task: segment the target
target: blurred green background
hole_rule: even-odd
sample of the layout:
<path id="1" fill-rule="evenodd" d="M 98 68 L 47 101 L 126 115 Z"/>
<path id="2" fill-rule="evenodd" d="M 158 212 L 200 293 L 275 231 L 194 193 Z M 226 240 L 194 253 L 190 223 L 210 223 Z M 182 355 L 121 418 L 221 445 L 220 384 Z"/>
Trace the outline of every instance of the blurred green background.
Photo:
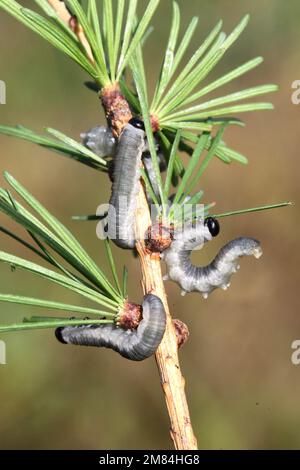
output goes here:
<path id="1" fill-rule="evenodd" d="M 179 288 L 171 283 L 166 285 L 173 316 L 187 322 L 191 335 L 180 355 L 193 424 L 201 448 L 211 449 L 246 448 L 300 448 L 299 419 L 300 368 L 290 362 L 292 340 L 300 339 L 300 323 L 298 295 L 299 281 L 299 127 L 300 107 L 291 103 L 291 82 L 300 78 L 299 45 L 300 1 L 265 0 L 239 1 L 179 0 L 184 26 L 194 14 L 201 18 L 192 45 L 194 49 L 219 19 L 223 18 L 225 31 L 229 33 L 245 13 L 251 13 L 251 21 L 247 29 L 210 76 L 209 81 L 259 54 L 266 58 L 261 66 L 223 89 L 218 94 L 264 83 L 278 83 L 281 91 L 268 97 L 275 105 L 275 110 L 243 115 L 248 127 L 229 129 L 226 140 L 250 159 L 247 167 L 236 164 L 226 166 L 216 159 L 203 176 L 202 185 L 207 201 L 216 200 L 218 212 L 289 200 L 296 202 L 295 207 L 223 219 L 220 234 L 203 253 L 199 252 L 193 258 L 199 263 L 208 261 L 226 241 L 242 234 L 261 239 L 264 255 L 259 262 L 247 258 L 228 292 L 216 291 L 205 302 L 197 293 L 181 298 Z M 7 346 L 7 365 L 0 365 L 0 449 L 40 449 L 171 448 L 168 419 L 154 358 L 138 364 L 126 361 L 111 351 L 61 346 L 50 331 L 2 334 Z M 0 123 L 13 125 L 19 123 L 39 131 L 45 126 L 54 127 L 75 138 L 84 130 L 104 120 L 96 95 L 81 86 L 86 76 L 76 65 L 5 13 L 0 10 L 0 78 L 7 84 L 7 105 L 0 105 Z M 8 170 L 75 233 L 97 261 L 105 267 L 102 243 L 96 238 L 95 224 L 70 221 L 73 214 L 93 213 L 98 205 L 108 200 L 110 189 L 105 175 L 31 144 L 0 135 L 1 170 Z M 1 291 L 42 297 L 74 303 L 81 301 L 62 289 L 20 271 L 12 272 L 7 265 L 0 265 Z M 146 54 L 149 83 L 152 87 L 159 70 L 161 54 L 164 50 L 171 17 L 171 1 L 163 0 L 154 18 L 155 32 L 148 40 Z M 130 271 L 129 286 L 130 299 L 139 301 L 142 295 L 139 264 L 130 254 L 114 249 L 121 268 L 125 261 Z M 19 306 L 0 304 L 0 321 L 21 320 L 23 316 L 45 312 Z M 26 257 L 32 256 L 3 235 L 1 239 L 1 249 Z M 2 215 L 1 224 L 11 225 Z M 139 1 L 141 9 L 147 1 Z"/>

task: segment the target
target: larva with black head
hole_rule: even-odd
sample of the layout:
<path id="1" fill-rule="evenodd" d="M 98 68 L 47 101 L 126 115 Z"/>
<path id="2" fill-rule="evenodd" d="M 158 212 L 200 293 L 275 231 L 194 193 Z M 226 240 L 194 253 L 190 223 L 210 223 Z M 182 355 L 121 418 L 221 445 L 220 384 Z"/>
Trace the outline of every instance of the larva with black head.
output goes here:
<path id="1" fill-rule="evenodd" d="M 145 148 L 145 131 L 141 128 L 140 121 L 132 120 L 124 127 L 118 143 L 114 160 L 114 165 L 112 191 L 109 203 L 108 216 L 108 235 L 118 247 L 131 249 L 135 247 L 135 234 L 134 225 L 135 217 L 134 217 L 139 189 L 139 183 L 141 175 L 141 163 L 142 154 Z M 131 122 L 135 123 L 132 126 Z"/>
<path id="2" fill-rule="evenodd" d="M 185 227 L 181 230 L 175 231 L 174 238 L 170 246 L 163 254 L 163 258 L 167 266 L 167 275 L 164 280 L 170 279 L 178 283 L 182 290 L 182 295 L 188 292 L 197 291 L 202 293 L 203 297 L 207 299 L 208 294 L 217 288 L 227 289 L 230 284 L 230 278 L 239 268 L 238 262 L 240 257 L 253 255 L 257 258 L 261 257 L 262 252 L 259 241 L 255 239 L 247 237 L 242 237 L 232 240 L 223 247 L 211 263 L 204 267 L 197 267 L 192 264 L 190 258 L 191 251 L 202 243 L 210 240 L 219 233 L 219 225 L 216 219 L 208 218 L 205 222 L 199 223 Z"/>
<path id="3" fill-rule="evenodd" d="M 131 249 L 135 247 L 134 224 L 134 215 L 139 186 L 141 163 L 145 167 L 155 194 L 159 197 L 159 191 L 153 166 L 151 157 L 149 153 L 145 134 L 143 121 L 137 118 L 132 118 L 124 128 L 117 145 L 115 147 L 115 141 L 110 129 L 103 127 L 94 127 L 87 132 L 81 135 L 84 145 L 90 148 L 99 155 L 103 156 L 106 154 L 114 155 L 109 172 L 113 183 L 108 214 L 108 237 L 113 240 L 115 244 L 122 248 Z M 166 169 L 166 162 L 162 154 L 158 151 L 158 160 L 161 172 Z M 147 192 L 147 199 L 150 204 L 151 198 Z"/>
<path id="4" fill-rule="evenodd" d="M 96 325 L 69 326 L 57 328 L 55 332 L 56 337 L 61 343 L 88 346 L 103 347 L 111 349 L 117 352 L 122 356 L 130 360 L 137 361 L 141 361 L 153 355 L 157 349 L 164 335 L 166 324 L 166 313 L 162 301 L 156 296 L 152 294 L 148 294 L 144 298 L 142 305 L 142 318 L 136 330 L 127 330 L 112 324 Z"/>

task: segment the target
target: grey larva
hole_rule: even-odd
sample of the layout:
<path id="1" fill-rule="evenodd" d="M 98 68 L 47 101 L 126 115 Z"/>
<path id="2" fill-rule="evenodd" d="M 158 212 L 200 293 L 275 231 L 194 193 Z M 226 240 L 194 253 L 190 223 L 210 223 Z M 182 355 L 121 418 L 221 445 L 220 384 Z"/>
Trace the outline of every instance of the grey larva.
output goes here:
<path id="1" fill-rule="evenodd" d="M 95 126 L 86 132 L 81 134 L 80 136 L 82 139 L 84 145 L 89 148 L 98 155 L 102 157 L 112 156 L 115 152 L 116 146 L 116 139 L 113 134 L 110 128 L 103 126 Z"/>
<path id="2" fill-rule="evenodd" d="M 143 151 L 145 147 L 145 130 L 135 127 L 130 123 L 125 126 L 118 143 L 114 161 L 114 166 L 112 190 L 111 197 L 109 202 L 108 219 L 108 237 L 113 240 L 115 244 L 122 248 L 127 248 L 131 249 L 135 247 L 134 220 L 134 216 L 139 188 L 139 182 L 141 175 L 141 159 Z"/>
<path id="3" fill-rule="evenodd" d="M 102 157 L 110 156 L 114 156 L 117 147 L 115 138 L 110 128 L 103 126 L 96 126 L 86 132 L 81 134 L 81 136 L 84 145 L 94 151 L 98 155 Z M 159 196 L 159 191 L 151 156 L 145 145 L 145 150 L 142 155 L 142 161 L 147 173 L 153 189 L 156 196 Z M 165 171 L 167 167 L 167 163 L 163 153 L 159 149 L 157 144 L 157 155 L 160 171 Z M 151 197 L 147 192 L 147 198 L 150 203 L 151 201 Z M 139 123 L 140 121 L 136 119 L 134 122 Z"/>
<path id="4" fill-rule="evenodd" d="M 63 343 L 88 346 L 105 347 L 114 350 L 124 357 L 131 360 L 138 361 L 144 360 L 154 354 L 162 339 L 165 331 L 166 323 L 166 316 L 163 304 L 159 298 L 153 294 L 149 294 L 144 297 L 142 308 L 142 313 L 143 317 L 136 330 L 125 330 L 112 324 L 102 325 L 95 325 L 69 326 L 57 328 L 55 333 L 58 340 Z"/>
<path id="5" fill-rule="evenodd" d="M 241 256 L 247 256 L 252 255 L 259 259 L 262 253 L 259 241 L 252 238 L 242 237 L 233 240 L 226 244 L 219 252 L 213 261 L 208 265 L 204 267 L 197 267 L 192 264 L 189 257 L 192 250 L 197 247 L 200 243 L 209 241 L 217 234 L 219 230 L 214 223 L 214 219 L 210 219 L 210 223 L 193 225 L 176 232 L 173 241 L 168 249 L 164 252 L 163 257 L 167 267 L 167 275 L 165 279 L 169 279 L 178 283 L 182 290 L 182 295 L 188 292 L 199 291 L 205 299 L 211 291 L 219 287 L 225 289 L 229 288 L 231 275 L 239 269 L 238 261 Z"/>

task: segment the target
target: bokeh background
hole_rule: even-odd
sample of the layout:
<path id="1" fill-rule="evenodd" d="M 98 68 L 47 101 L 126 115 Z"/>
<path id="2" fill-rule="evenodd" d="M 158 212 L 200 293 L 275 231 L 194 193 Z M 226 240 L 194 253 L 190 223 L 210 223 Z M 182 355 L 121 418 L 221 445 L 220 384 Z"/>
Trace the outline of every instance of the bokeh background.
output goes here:
<path id="1" fill-rule="evenodd" d="M 300 79 L 299 44 L 299 1 L 263 0 L 192 0 L 179 0 L 183 26 L 194 14 L 201 18 L 190 51 L 195 48 L 219 19 L 223 18 L 225 31 L 229 32 L 248 11 L 252 16 L 247 29 L 210 76 L 209 80 L 258 55 L 266 57 L 264 63 L 253 71 L 222 89 L 223 93 L 263 83 L 278 83 L 280 91 L 267 97 L 275 103 L 275 110 L 243 115 L 248 127 L 227 130 L 227 142 L 250 158 L 248 166 L 234 164 L 226 166 L 216 159 L 203 176 L 202 185 L 207 201 L 216 200 L 218 212 L 289 200 L 296 202 L 294 207 L 223 219 L 221 233 L 203 253 L 198 252 L 193 259 L 199 263 L 210 260 L 223 243 L 238 235 L 254 236 L 261 240 L 265 255 L 258 261 L 247 259 L 227 292 L 214 292 L 206 302 L 197 293 L 181 298 L 179 288 L 171 283 L 166 285 L 172 312 L 188 324 L 191 335 L 180 356 L 193 423 L 201 449 L 300 448 L 300 442 L 300 367 L 291 363 L 291 342 L 300 337 L 299 294 L 299 127 L 300 107 L 291 103 L 292 81 Z M 171 448 L 168 419 L 154 358 L 139 364 L 127 362 L 112 351 L 67 347 L 58 344 L 50 331 L 10 333 L 1 336 L 7 343 L 7 365 L 0 365 L 0 448 L 5 449 L 97 449 Z M 96 95 L 81 86 L 86 76 L 76 65 L 4 12 L 0 10 L 0 78 L 7 83 L 7 105 L 0 105 L 0 123 L 13 125 L 19 123 L 39 131 L 45 126 L 54 127 L 75 138 L 84 130 L 104 120 Z M 0 135 L 1 171 L 7 169 L 73 231 L 101 266 L 105 266 L 103 248 L 95 233 L 95 224 L 71 221 L 71 215 L 93 213 L 98 205 L 108 200 L 110 188 L 104 175 L 39 147 Z M 69 302 L 81 301 L 62 289 L 21 271 L 12 272 L 7 265 L 0 265 L 1 291 L 41 297 Z M 146 53 L 149 85 L 153 87 L 166 41 L 171 17 L 171 1 L 163 0 L 154 19 L 155 33 L 147 40 Z M 138 302 L 141 298 L 139 263 L 129 254 L 116 250 L 115 254 L 121 267 L 125 261 L 130 271 L 129 286 L 130 297 Z M 0 321 L 22 320 L 22 316 L 46 312 L 18 306 L 0 304 Z M 2 234 L 1 249 L 26 257 L 32 256 Z M 1 214 L 1 224 L 11 225 Z M 23 1 L 24 6 L 33 6 L 33 1 Z M 146 2 L 140 1 L 141 11 Z"/>

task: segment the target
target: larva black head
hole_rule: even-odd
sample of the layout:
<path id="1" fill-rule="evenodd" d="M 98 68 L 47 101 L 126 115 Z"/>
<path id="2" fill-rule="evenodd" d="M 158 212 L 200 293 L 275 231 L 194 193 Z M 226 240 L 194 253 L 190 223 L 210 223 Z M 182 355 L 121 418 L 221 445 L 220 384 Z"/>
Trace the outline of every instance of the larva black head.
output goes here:
<path id="1" fill-rule="evenodd" d="M 62 332 L 65 327 L 59 327 L 55 329 L 55 335 L 58 341 L 62 343 L 67 344 L 67 343 L 64 339 L 62 333 Z"/>
<path id="2" fill-rule="evenodd" d="M 137 118 L 132 118 L 131 120 L 130 118 L 129 125 L 130 123 L 133 127 L 143 130 L 145 130 L 144 122 L 141 119 Z"/>
<path id="3" fill-rule="evenodd" d="M 210 234 L 214 237 L 218 235 L 220 231 L 220 227 L 219 223 L 216 218 L 211 217 L 207 217 L 204 222 L 207 227 L 208 227 Z"/>

